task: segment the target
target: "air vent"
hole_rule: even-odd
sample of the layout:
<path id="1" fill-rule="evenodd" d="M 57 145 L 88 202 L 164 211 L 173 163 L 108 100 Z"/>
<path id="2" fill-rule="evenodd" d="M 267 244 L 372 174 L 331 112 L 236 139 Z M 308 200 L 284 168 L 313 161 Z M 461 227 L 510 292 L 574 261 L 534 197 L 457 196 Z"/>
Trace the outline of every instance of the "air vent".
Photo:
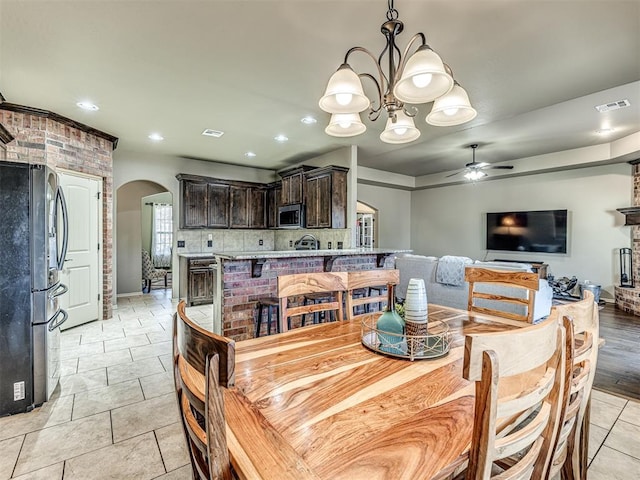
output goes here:
<path id="1" fill-rule="evenodd" d="M 617 101 L 609 103 L 596 106 L 594 107 L 601 113 L 602 113 L 622 108 L 629 107 L 630 103 L 628 99 Z"/>
<path id="2" fill-rule="evenodd" d="M 225 134 L 224 133 L 224 132 L 216 130 L 210 129 L 205 129 L 202 133 L 202 135 L 207 136 L 218 138 Z"/>

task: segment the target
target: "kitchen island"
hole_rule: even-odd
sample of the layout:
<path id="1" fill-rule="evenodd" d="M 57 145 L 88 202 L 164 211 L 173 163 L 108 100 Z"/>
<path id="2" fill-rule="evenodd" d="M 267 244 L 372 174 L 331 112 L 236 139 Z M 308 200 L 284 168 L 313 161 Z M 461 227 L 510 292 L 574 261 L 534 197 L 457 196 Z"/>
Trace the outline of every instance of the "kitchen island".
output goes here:
<path id="1" fill-rule="evenodd" d="M 216 260 L 212 265 L 213 271 L 213 331 L 239 341 L 254 337 L 256 308 L 257 299 L 277 296 L 277 279 L 279 275 L 328 271 L 353 271 L 380 268 L 394 268 L 396 254 L 412 252 L 411 250 L 378 248 L 380 249 L 351 249 L 264 251 L 224 252 L 202 255 L 208 257 L 214 256 Z M 185 254 L 193 257 L 199 254 Z"/>

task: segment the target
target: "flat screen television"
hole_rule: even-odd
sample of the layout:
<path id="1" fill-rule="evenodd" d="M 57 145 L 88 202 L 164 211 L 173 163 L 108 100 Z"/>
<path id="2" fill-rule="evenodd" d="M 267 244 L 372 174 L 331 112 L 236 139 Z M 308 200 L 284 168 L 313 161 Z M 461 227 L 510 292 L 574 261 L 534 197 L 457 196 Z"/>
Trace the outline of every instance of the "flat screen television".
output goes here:
<path id="1" fill-rule="evenodd" d="M 492 250 L 527 252 L 537 252 L 567 254 L 567 210 L 546 210 L 544 211 L 531 211 L 486 213 L 486 250 Z"/>

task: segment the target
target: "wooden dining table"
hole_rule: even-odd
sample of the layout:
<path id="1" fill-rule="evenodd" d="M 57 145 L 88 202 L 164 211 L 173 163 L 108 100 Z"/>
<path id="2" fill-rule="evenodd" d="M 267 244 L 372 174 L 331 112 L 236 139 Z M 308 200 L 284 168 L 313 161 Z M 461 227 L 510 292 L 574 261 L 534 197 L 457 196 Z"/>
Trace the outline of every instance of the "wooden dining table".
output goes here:
<path id="1" fill-rule="evenodd" d="M 285 333 L 238 342 L 236 346 L 236 386 L 225 390 L 225 410 L 227 425 L 227 439 L 232 464 L 239 477 L 249 479 L 367 479 L 443 479 L 466 461 L 470 444 L 474 414 L 474 385 L 462 378 L 465 334 L 508 330 L 528 325 L 518 321 L 429 304 L 429 322 L 446 322 L 450 333 L 450 351 L 443 357 L 411 361 L 374 352 L 361 344 L 361 321 L 333 322 L 291 330 Z"/>

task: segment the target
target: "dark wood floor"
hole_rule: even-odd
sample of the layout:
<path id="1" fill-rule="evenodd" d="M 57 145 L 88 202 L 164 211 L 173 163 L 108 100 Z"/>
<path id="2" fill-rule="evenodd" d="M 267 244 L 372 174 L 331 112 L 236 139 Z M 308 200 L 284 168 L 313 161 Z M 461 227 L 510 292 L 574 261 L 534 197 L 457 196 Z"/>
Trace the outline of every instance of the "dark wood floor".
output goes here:
<path id="1" fill-rule="evenodd" d="M 600 312 L 600 336 L 605 339 L 605 345 L 600 349 L 594 384 L 594 388 L 614 394 L 640 400 L 640 317 L 627 313 L 608 303 Z"/>

